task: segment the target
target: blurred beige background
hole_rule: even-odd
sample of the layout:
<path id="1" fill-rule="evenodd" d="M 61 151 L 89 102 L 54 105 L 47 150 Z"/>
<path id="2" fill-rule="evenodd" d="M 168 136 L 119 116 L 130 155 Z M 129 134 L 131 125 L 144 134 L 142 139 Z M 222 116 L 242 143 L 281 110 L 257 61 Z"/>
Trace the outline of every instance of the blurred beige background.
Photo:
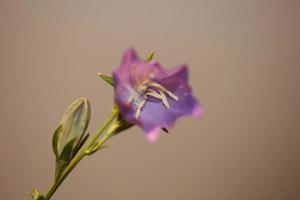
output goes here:
<path id="1" fill-rule="evenodd" d="M 163 135 L 156 144 L 148 144 L 139 128 L 128 130 L 108 143 L 110 147 L 83 161 L 75 170 L 53 197 L 53 199 L 76 200 L 88 199 L 131 200 L 201 200 L 296 200 L 300 199 L 300 54 L 300 4 L 299 0 L 289 1 L 264 0 L 248 1 L 227 0 L 187 1 L 140 0 L 118 1 L 107 0 L 97 1 L 54 1 L 30 0 L 26 1 L 0 0 L 0 88 L 1 93 L 0 142 L 0 199 L 29 199 L 26 193 L 35 187 L 44 193 L 53 179 L 54 160 L 51 149 L 52 134 L 65 108 L 75 99 L 81 96 L 89 97 L 92 105 L 92 122 L 88 130 L 92 131 L 108 117 L 112 101 L 112 88 L 98 78 L 96 72 L 110 73 L 119 63 L 123 51 L 130 46 L 134 46 L 142 57 L 153 49 L 157 52 L 155 58 L 165 66 L 171 67 L 186 62 L 190 68 L 190 79 L 195 94 L 204 105 L 205 116 L 200 120 L 186 118 L 179 121 L 169 135 Z"/>

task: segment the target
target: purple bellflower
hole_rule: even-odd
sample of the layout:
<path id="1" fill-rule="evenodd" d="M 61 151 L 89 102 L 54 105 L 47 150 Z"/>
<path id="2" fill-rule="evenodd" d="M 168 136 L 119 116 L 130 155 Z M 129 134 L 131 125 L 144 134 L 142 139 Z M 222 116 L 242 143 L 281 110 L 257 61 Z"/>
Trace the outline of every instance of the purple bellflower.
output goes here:
<path id="1" fill-rule="evenodd" d="M 202 115 L 202 109 L 197 100 L 192 94 L 192 90 L 188 83 L 188 71 L 187 66 L 183 65 L 170 69 L 163 69 L 157 61 L 145 61 L 139 58 L 133 49 L 129 49 L 124 53 L 121 65 L 113 73 L 113 77 L 115 97 L 115 101 L 118 106 L 123 117 L 132 124 L 140 126 L 144 131 L 147 139 L 152 142 L 158 138 L 161 129 L 170 128 L 173 126 L 177 118 L 184 116 L 198 117 Z"/>

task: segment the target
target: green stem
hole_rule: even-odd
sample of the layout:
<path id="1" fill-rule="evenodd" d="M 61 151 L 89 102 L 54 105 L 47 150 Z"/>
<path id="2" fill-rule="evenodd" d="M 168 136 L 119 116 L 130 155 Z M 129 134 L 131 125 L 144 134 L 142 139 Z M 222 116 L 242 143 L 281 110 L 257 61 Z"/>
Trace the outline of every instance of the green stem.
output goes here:
<path id="1" fill-rule="evenodd" d="M 103 131 L 107 129 L 118 115 L 118 110 L 114 108 L 111 115 L 107 121 L 95 131 L 95 132 L 91 137 L 89 141 L 78 153 L 72 160 L 70 163 L 63 172 L 60 177 L 49 189 L 45 196 L 45 200 L 49 200 L 58 188 L 63 182 L 70 173 L 77 165 L 87 154 L 86 152 L 91 150 L 91 148 L 95 145 L 96 141 L 98 146 L 102 146 L 114 133 L 114 129 L 115 127 L 110 128 L 104 136 L 98 141 L 97 140 Z"/>

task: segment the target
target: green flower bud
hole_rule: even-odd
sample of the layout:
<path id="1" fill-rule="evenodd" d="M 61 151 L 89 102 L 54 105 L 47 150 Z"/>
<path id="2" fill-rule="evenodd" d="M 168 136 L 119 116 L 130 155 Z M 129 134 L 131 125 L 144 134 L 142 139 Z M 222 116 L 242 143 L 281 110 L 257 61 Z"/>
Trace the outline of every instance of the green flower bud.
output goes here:
<path id="1" fill-rule="evenodd" d="M 52 140 L 53 149 L 56 159 L 58 169 L 56 170 L 61 171 L 64 166 L 69 163 L 79 150 L 82 146 L 88 137 L 88 134 L 85 134 L 90 120 L 90 105 L 88 99 L 82 97 L 75 101 L 68 107 L 63 116 L 60 122 L 59 126 L 56 130 Z"/>
<path id="2" fill-rule="evenodd" d="M 62 126 L 62 134 L 60 134 L 60 137 L 58 141 L 58 154 L 60 155 L 67 144 L 73 140 L 76 145 L 80 140 L 85 132 L 88 126 L 90 119 L 90 105 L 88 99 L 87 99 L 83 97 L 75 101 L 68 107 L 63 116 L 60 122 Z"/>

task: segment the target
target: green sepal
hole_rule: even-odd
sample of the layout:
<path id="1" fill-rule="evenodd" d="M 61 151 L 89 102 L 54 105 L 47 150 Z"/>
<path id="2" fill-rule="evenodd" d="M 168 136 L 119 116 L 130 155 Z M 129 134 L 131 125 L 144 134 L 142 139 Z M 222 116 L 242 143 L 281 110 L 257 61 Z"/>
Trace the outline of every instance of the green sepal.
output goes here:
<path id="1" fill-rule="evenodd" d="M 75 147 L 73 151 L 73 155 L 71 156 L 75 156 L 85 143 L 89 137 L 89 133 L 85 134 L 83 134 L 80 140 Z"/>
<path id="2" fill-rule="evenodd" d="M 73 139 L 66 145 L 61 154 L 56 160 L 55 176 L 55 180 L 56 182 L 59 178 L 65 167 L 69 164 L 72 159 L 72 157 L 74 154 L 74 145 L 76 139 Z"/>
<path id="3" fill-rule="evenodd" d="M 52 139 L 52 148 L 55 156 L 57 157 L 59 156 L 58 153 L 58 147 L 59 139 L 61 136 L 63 128 L 63 125 L 60 125 L 55 131 L 55 132 Z"/>
<path id="4" fill-rule="evenodd" d="M 101 73 L 98 73 L 98 76 L 112 86 L 114 86 L 113 82 L 113 78 L 110 76 L 105 75 Z"/>
<path id="5" fill-rule="evenodd" d="M 116 127 L 114 131 L 114 134 L 112 135 L 115 135 L 123 131 L 132 127 L 133 125 L 124 118 L 120 112 L 117 117 L 117 119 L 114 123 Z"/>
<path id="6" fill-rule="evenodd" d="M 57 181 L 61 175 L 66 166 L 67 166 L 76 155 L 81 148 L 85 143 L 89 136 L 89 134 L 82 134 L 82 135 L 79 141 L 75 140 L 77 139 L 75 138 L 68 143 L 63 150 L 61 154 L 61 155 L 56 157 L 55 180 L 56 181 Z"/>
<path id="7" fill-rule="evenodd" d="M 67 144 L 64 148 L 60 156 L 59 157 L 59 161 L 63 162 L 64 163 L 69 163 L 71 161 L 72 157 L 73 154 L 74 156 L 74 146 L 76 145 L 77 139 L 75 138 L 73 139 L 68 143 Z"/>
<path id="8" fill-rule="evenodd" d="M 153 51 L 155 50 L 151 51 L 149 55 L 147 56 L 146 61 L 147 62 L 151 62 L 149 61 L 153 60 L 155 52 Z"/>

